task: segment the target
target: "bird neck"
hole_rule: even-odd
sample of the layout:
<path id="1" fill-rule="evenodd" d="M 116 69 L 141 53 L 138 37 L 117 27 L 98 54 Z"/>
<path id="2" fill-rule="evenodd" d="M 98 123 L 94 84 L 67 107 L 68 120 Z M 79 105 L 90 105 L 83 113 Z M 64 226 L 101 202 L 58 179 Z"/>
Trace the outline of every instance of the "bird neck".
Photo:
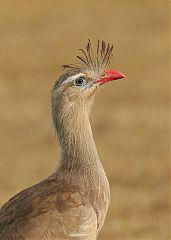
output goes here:
<path id="1" fill-rule="evenodd" d="M 87 197 L 93 205 L 97 212 L 98 217 L 99 221 L 103 221 L 107 211 L 110 197 L 110 190 L 108 181 L 102 165 L 99 158 L 93 137 L 89 119 L 89 115 L 87 111 L 81 110 L 78 112 L 74 111 L 70 114 L 68 118 L 66 117 L 61 120 L 53 116 L 54 122 L 56 126 L 57 133 L 60 144 L 61 150 L 59 165 L 56 171 L 53 176 L 55 180 L 61 180 L 78 187 Z"/>
<path id="2" fill-rule="evenodd" d="M 58 138 L 60 143 L 61 151 L 59 164 L 58 171 L 65 172 L 68 174 L 89 174 L 89 172 L 92 176 L 92 172 L 98 172 L 102 167 L 101 163 L 99 159 L 96 147 L 93 137 L 89 119 L 89 113 L 83 109 L 79 109 L 79 111 L 75 111 L 71 113 L 68 117 L 69 118 L 65 117 L 62 121 L 56 121 L 56 126 Z"/>

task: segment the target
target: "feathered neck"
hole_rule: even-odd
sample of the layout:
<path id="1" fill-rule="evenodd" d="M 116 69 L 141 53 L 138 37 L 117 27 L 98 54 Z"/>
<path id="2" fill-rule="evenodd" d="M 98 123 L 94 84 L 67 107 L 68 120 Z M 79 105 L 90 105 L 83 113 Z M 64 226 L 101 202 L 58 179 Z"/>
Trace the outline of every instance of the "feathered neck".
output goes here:
<path id="1" fill-rule="evenodd" d="M 89 109 L 83 106 L 79 106 L 79 108 L 72 111 L 68 114 L 63 117 L 61 113 L 57 116 L 58 115 L 53 116 L 56 129 L 61 149 L 59 165 L 60 171 L 64 171 L 70 173 L 89 170 L 87 169 L 99 165 L 99 159 L 94 141 L 93 137 L 90 123 L 89 118 Z"/>

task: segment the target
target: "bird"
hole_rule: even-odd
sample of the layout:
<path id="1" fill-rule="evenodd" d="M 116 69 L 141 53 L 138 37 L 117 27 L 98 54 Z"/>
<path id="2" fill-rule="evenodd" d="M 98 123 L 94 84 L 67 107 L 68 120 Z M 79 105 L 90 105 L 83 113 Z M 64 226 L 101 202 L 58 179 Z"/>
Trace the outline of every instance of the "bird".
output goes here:
<path id="1" fill-rule="evenodd" d="M 96 240 L 104 223 L 110 200 L 110 189 L 108 180 L 98 155 L 91 128 L 90 121 L 90 115 L 96 92 L 103 84 L 111 81 L 126 78 L 124 74 L 116 70 L 108 70 L 107 68 L 112 58 L 113 52 L 113 45 L 100 40 L 94 46 L 89 39 L 84 48 L 79 50 L 77 57 L 78 63 L 63 65 L 64 71 L 62 75 L 55 83 L 51 93 L 51 100 L 52 118 L 60 148 L 59 159 L 57 169 L 48 177 L 35 185 L 21 191 L 14 196 L 1 207 L 0 212 L 0 240 L 81 240 Z"/>

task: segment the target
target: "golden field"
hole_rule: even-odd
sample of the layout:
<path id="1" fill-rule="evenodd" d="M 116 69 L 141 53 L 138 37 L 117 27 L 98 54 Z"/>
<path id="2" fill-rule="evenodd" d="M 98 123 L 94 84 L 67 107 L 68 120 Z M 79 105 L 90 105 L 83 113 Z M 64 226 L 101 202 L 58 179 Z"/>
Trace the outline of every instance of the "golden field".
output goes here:
<path id="1" fill-rule="evenodd" d="M 23 1 L 19 0 L 7 1 L 0 0 L 0 7 L 0 129 L 0 201 L 1 205 L 17 192 L 36 183 L 49 175 L 56 168 L 58 157 L 58 149 L 51 119 L 50 100 L 50 91 L 55 81 L 62 73 L 61 65 L 76 62 L 77 49 L 85 46 L 89 37 L 95 44 L 98 38 L 114 43 L 114 56 L 110 67 L 122 71 L 129 80 L 112 82 L 102 87 L 96 97 L 91 119 L 94 136 L 100 156 L 111 186 L 111 202 L 106 221 L 98 240 L 162 240 L 171 239 L 169 232 L 169 222 L 170 218 L 169 207 L 169 87 L 168 38 L 169 27 L 168 20 L 168 1 L 154 0 L 128 1 L 124 0 L 84 1 L 73 0 L 69 1 L 54 0 L 50 1 Z"/>

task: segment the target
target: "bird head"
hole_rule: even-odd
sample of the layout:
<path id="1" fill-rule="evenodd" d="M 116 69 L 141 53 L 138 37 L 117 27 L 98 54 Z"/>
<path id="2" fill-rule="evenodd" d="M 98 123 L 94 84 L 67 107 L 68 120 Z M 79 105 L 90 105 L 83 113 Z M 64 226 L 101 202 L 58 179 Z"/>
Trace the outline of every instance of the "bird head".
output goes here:
<path id="1" fill-rule="evenodd" d="M 78 49 L 82 54 L 76 57 L 80 60 L 80 64 L 71 64 L 62 66 L 66 71 L 55 84 L 52 93 L 52 111 L 56 113 L 55 115 L 59 114 L 62 119 L 66 114 L 71 117 L 73 113 L 82 114 L 82 111 L 87 112 L 85 111 L 91 112 L 90 111 L 96 91 L 98 87 L 107 82 L 125 78 L 124 74 L 118 71 L 114 70 L 108 70 L 106 69 L 110 63 L 112 55 L 113 46 L 107 44 L 103 41 L 98 41 L 96 50 L 94 52 L 90 41 L 89 39 L 87 45 L 85 49 Z"/>

